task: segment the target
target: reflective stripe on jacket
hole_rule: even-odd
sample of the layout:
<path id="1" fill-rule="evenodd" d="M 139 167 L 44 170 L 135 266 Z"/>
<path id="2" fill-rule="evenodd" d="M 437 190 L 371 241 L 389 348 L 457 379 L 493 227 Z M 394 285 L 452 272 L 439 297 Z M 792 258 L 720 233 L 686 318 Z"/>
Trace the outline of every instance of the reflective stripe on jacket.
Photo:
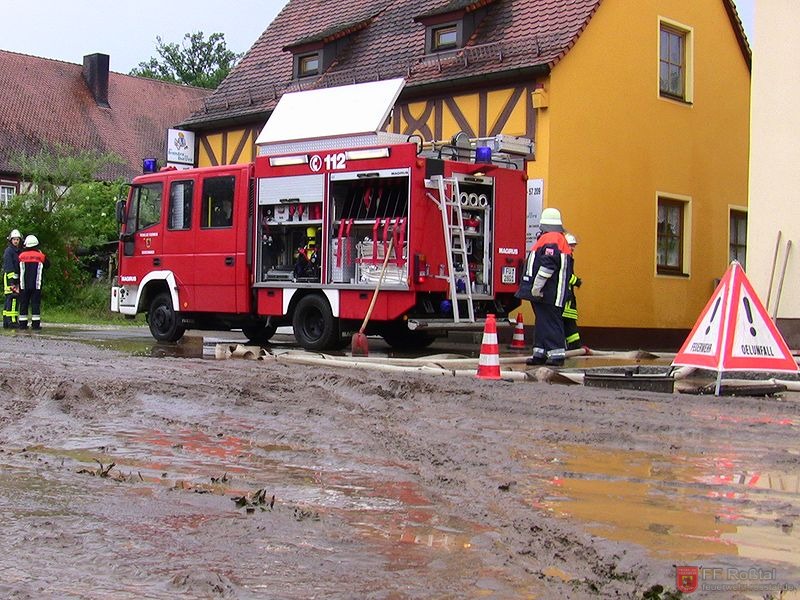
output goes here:
<path id="1" fill-rule="evenodd" d="M 542 297 L 533 301 L 548 303 L 562 308 L 567 301 L 568 283 L 572 275 L 572 252 L 562 232 L 548 232 L 541 235 L 534 244 L 531 250 L 534 256 L 533 262 L 529 264 L 530 274 L 534 279 L 538 277 L 545 278 L 546 282 L 542 288 Z"/>
<path id="2" fill-rule="evenodd" d="M 578 318 L 577 302 L 574 289 L 574 285 L 578 281 L 578 277 L 573 272 L 568 283 L 568 297 L 563 309 L 562 317 L 570 319 L 577 320 Z"/>
<path id="3" fill-rule="evenodd" d="M 21 252 L 19 256 L 20 266 L 20 289 L 41 289 L 42 285 L 42 276 L 44 268 L 49 267 L 49 261 L 43 252 L 35 248 Z"/>

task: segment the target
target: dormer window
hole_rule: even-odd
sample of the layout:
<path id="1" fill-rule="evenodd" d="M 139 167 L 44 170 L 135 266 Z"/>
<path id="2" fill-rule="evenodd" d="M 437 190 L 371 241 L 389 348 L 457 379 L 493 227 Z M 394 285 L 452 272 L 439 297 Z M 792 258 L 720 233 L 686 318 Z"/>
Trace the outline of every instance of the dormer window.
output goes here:
<path id="1" fill-rule="evenodd" d="M 318 75 L 320 71 L 320 58 L 319 53 L 313 53 L 300 56 L 297 57 L 297 70 L 296 70 L 298 78 Z"/>
<path id="2" fill-rule="evenodd" d="M 458 25 L 454 23 L 436 27 L 431 28 L 431 37 L 430 52 L 436 52 L 450 50 L 460 47 L 458 36 Z"/>
<path id="3" fill-rule="evenodd" d="M 285 51 L 291 52 L 293 56 L 293 76 L 297 79 L 322 75 L 334 62 L 339 53 L 351 42 L 353 36 L 362 30 L 368 27 L 374 17 L 370 15 L 362 20 L 338 25 L 302 38 L 282 48 Z"/>
<path id="4" fill-rule="evenodd" d="M 426 54 L 451 51 L 463 48 L 470 43 L 470 39 L 476 31 L 480 23 L 486 16 L 495 0 L 450 0 L 443 5 L 413 17 L 415 21 L 425 26 L 425 50 Z"/>

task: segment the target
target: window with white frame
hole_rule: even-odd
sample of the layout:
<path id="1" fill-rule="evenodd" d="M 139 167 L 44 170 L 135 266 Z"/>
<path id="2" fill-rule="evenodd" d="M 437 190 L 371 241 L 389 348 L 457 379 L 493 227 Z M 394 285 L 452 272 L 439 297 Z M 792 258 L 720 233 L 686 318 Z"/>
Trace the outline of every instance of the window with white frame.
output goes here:
<path id="1" fill-rule="evenodd" d="M 11 199 L 16 193 L 16 189 L 14 186 L 6 185 L 0 185 L 0 206 L 6 207 Z"/>
<path id="2" fill-rule="evenodd" d="M 662 97 L 688 102 L 692 102 L 692 33 L 691 29 L 671 21 L 661 20 L 659 30 L 660 34 L 659 47 L 659 92 Z"/>

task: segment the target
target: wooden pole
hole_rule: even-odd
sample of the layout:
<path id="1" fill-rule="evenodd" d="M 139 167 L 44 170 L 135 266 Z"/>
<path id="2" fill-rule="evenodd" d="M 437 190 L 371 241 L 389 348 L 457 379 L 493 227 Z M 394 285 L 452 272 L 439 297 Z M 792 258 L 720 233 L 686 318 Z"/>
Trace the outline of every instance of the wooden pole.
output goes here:
<path id="1" fill-rule="evenodd" d="M 792 241 L 787 239 L 786 249 L 783 260 L 781 272 L 778 282 L 778 286 L 776 292 L 775 307 L 772 316 L 773 323 L 776 320 L 781 296 L 784 279 L 788 261 L 790 251 L 792 246 Z"/>
<path id="2" fill-rule="evenodd" d="M 769 312 L 770 299 L 774 280 L 775 270 L 777 264 L 777 260 L 779 252 L 781 239 L 782 235 L 782 231 L 778 230 L 775 248 L 774 251 L 772 264 L 769 281 L 768 289 L 765 306 Z"/>

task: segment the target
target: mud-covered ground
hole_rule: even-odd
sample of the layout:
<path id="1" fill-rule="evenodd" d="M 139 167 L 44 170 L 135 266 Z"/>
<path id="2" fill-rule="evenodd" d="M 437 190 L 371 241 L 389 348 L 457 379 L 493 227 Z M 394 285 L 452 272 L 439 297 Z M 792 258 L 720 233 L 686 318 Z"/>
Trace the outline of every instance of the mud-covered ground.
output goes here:
<path id="1" fill-rule="evenodd" d="M 0 334 L 0 598 L 568 598 L 675 598 L 677 566 L 699 567 L 699 589 L 690 598 L 763 598 L 800 583 L 800 405 L 796 394 L 762 398 L 657 394 L 529 382 L 498 381 L 257 361 L 143 357 L 43 335 Z M 712 585 L 740 586 L 712 592 Z"/>

